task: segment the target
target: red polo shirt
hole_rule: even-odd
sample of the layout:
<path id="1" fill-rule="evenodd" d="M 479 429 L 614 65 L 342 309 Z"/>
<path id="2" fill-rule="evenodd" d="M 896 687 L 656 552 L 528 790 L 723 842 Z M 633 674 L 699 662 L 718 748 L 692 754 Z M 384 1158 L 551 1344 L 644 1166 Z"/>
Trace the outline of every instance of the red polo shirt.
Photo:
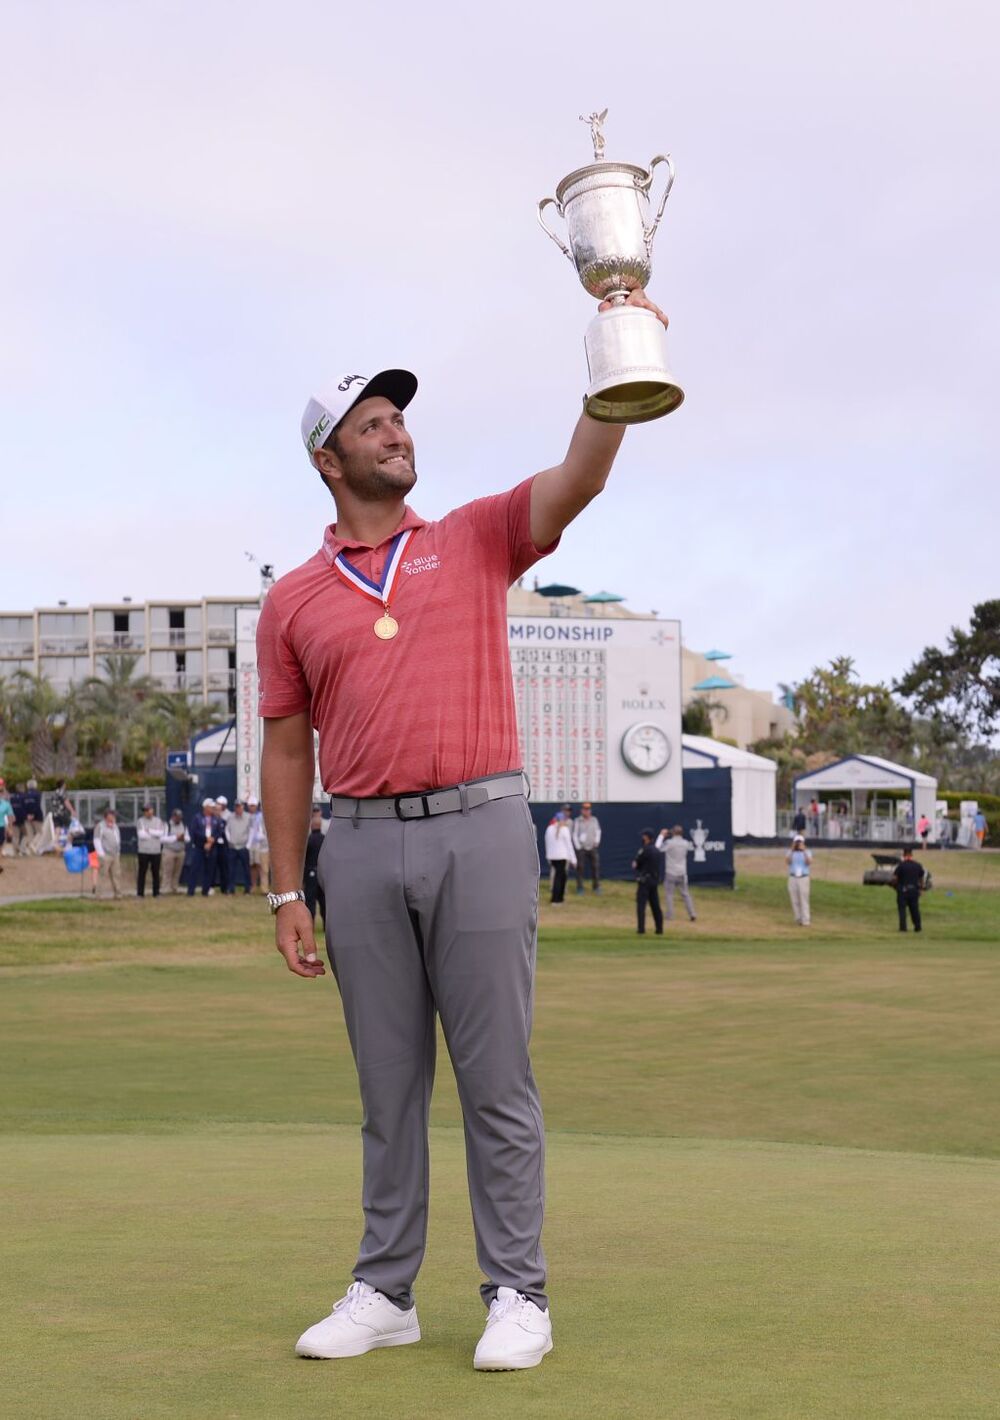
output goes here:
<path id="1" fill-rule="evenodd" d="M 531 478 L 506 493 L 476 500 L 429 524 L 407 507 L 395 532 L 376 547 L 337 538 L 335 524 L 327 529 L 321 549 L 305 563 L 279 580 L 268 593 L 259 619 L 257 641 L 261 716 L 273 718 L 309 711 L 320 740 L 320 774 L 326 792 L 355 797 L 383 796 L 435 788 L 521 767 L 506 620 L 506 594 L 510 585 L 555 545 L 539 551 L 531 541 L 529 525 Z M 381 606 L 342 580 L 332 564 L 341 550 L 360 574 L 377 583 L 381 578 L 393 536 L 412 528 L 391 599 L 391 613 L 400 626 L 395 639 L 381 642 L 372 631 Z"/>

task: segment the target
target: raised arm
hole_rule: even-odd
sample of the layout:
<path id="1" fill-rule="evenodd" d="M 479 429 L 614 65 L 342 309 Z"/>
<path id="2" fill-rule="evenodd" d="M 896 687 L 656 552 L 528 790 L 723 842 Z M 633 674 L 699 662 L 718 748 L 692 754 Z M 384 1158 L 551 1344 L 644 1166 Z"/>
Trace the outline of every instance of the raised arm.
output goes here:
<path id="1" fill-rule="evenodd" d="M 558 538 L 567 525 L 603 490 L 624 435 L 626 426 L 602 423 L 584 414 L 579 418 L 563 463 L 538 473 L 531 486 L 530 527 L 532 540 L 537 548 L 547 547 Z M 641 306 L 654 312 L 666 327 L 668 318 L 640 289 L 629 294 L 628 304 Z M 600 310 L 608 309 L 611 302 L 602 302 Z"/>
<path id="2" fill-rule="evenodd" d="M 291 716 L 265 719 L 261 771 L 262 801 L 270 852 L 273 889 L 277 894 L 302 889 L 306 840 L 308 835 L 314 777 L 313 733 L 308 711 Z M 324 974 L 323 963 L 315 959 L 316 949 L 312 916 L 304 902 L 296 901 L 279 907 L 275 920 L 276 945 L 292 973 L 309 978 Z"/>

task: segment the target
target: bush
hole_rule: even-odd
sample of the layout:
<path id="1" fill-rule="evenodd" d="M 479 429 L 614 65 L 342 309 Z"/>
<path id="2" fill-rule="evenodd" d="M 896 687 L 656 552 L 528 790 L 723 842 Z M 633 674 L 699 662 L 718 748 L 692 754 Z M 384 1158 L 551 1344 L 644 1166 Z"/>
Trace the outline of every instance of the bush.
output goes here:
<path id="1" fill-rule="evenodd" d="M 991 814 L 1000 815 L 1000 796 L 972 791 L 956 791 L 938 790 L 937 799 L 947 802 L 950 810 L 954 810 L 957 816 L 961 802 L 971 800 L 977 801 L 980 809 L 987 817 Z"/>
<path id="2" fill-rule="evenodd" d="M 127 788 L 164 787 L 164 776 L 147 776 L 137 772 L 125 771 L 112 772 L 87 769 L 79 772 L 67 782 L 67 790 L 71 795 L 73 790 L 125 789 Z M 39 788 L 44 791 L 53 791 L 59 782 L 58 777 L 49 776 L 38 779 Z"/>

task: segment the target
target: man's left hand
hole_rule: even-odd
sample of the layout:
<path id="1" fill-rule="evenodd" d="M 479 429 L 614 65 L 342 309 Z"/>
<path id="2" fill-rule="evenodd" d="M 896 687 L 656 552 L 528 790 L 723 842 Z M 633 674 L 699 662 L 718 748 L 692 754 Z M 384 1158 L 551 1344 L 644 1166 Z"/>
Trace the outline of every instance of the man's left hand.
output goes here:
<path id="1" fill-rule="evenodd" d="M 669 323 L 668 318 L 660 308 L 648 298 L 644 290 L 637 288 L 630 292 L 625 304 L 632 306 L 637 306 L 649 310 L 658 318 L 666 329 Z M 613 304 L 609 299 L 600 303 L 599 308 L 601 312 L 613 309 Z"/>

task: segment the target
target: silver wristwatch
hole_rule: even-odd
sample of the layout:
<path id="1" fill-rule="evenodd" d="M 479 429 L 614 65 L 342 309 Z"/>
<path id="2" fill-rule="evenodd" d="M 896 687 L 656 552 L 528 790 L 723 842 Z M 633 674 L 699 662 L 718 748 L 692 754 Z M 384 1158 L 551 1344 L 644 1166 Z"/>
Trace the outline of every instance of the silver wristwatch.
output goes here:
<path id="1" fill-rule="evenodd" d="M 275 914 L 281 906 L 294 901 L 306 902 L 304 891 L 300 890 L 281 893 L 267 893 L 267 900 L 271 913 Z"/>

